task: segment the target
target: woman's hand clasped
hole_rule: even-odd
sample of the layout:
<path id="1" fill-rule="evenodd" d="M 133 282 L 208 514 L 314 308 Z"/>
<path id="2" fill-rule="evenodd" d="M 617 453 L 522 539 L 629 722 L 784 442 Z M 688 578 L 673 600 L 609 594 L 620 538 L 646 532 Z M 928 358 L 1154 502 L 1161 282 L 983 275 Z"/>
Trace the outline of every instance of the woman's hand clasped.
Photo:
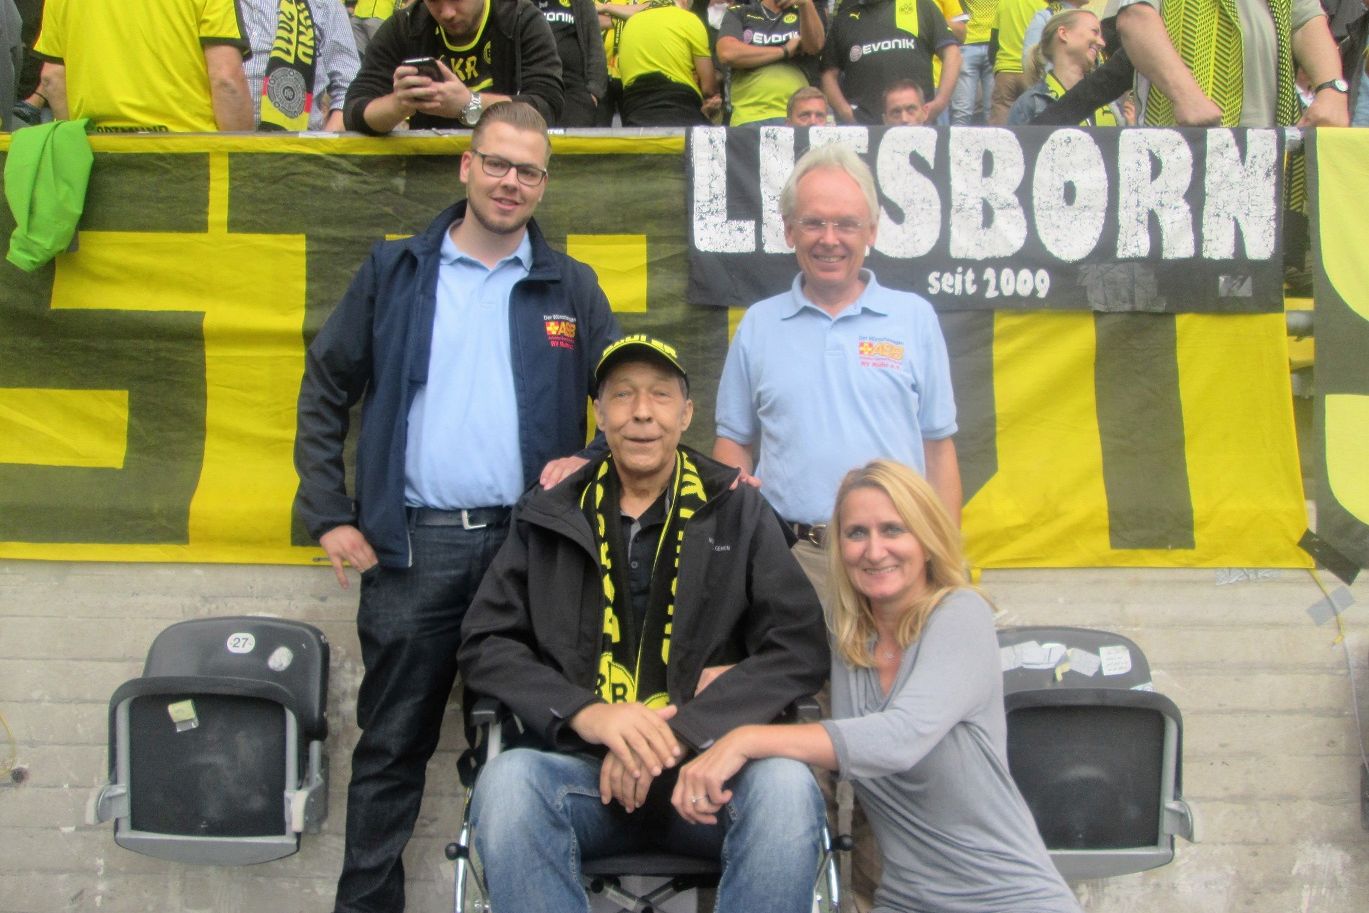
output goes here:
<path id="1" fill-rule="evenodd" d="M 672 796 L 672 804 L 683 819 L 696 824 L 715 824 L 722 809 L 732 798 L 732 793 L 725 785 L 750 758 L 745 751 L 747 727 L 739 727 L 716 741 L 714 745 L 681 768 Z"/>

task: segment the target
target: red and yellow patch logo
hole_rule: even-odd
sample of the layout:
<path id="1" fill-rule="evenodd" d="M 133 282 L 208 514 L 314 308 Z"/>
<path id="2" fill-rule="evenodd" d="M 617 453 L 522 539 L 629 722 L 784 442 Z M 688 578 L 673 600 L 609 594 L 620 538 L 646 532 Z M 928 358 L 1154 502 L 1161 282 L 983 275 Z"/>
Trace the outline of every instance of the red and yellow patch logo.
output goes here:
<path id="1" fill-rule="evenodd" d="M 544 326 L 549 344 L 554 347 L 574 350 L 578 328 L 576 318 L 558 315 L 551 315 L 544 318 Z"/>
<path id="2" fill-rule="evenodd" d="M 905 347 L 900 341 L 884 338 L 863 337 L 859 340 L 857 350 L 861 366 L 896 369 L 900 368 L 904 359 Z"/>

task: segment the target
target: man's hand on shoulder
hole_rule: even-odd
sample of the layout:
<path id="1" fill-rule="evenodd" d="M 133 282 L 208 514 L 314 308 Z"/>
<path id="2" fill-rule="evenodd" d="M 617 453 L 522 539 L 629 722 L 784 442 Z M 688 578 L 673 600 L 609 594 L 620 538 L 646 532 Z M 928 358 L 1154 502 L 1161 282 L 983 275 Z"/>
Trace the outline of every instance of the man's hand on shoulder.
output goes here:
<path id="1" fill-rule="evenodd" d="M 663 770 L 674 766 L 683 754 L 683 748 L 666 722 L 675 715 L 677 709 L 673 704 L 655 711 L 639 703 L 622 703 L 618 704 L 592 703 L 578 711 L 569 721 L 571 728 L 588 743 L 605 746 L 622 764 L 633 779 L 659 776 Z"/>
<path id="2" fill-rule="evenodd" d="M 729 490 L 736 490 L 739 485 L 746 485 L 758 489 L 763 485 L 761 479 L 748 473 L 745 469 L 739 469 L 737 475 L 729 487 Z"/>
<path id="3" fill-rule="evenodd" d="M 344 562 L 349 563 L 360 572 L 365 572 L 377 564 L 378 560 L 370 544 L 358 528 L 352 525 L 339 525 L 320 536 L 320 544 L 328 556 L 340 585 L 344 589 L 349 587 L 349 582 L 344 569 Z"/>
<path id="4" fill-rule="evenodd" d="M 543 469 L 539 478 L 539 483 L 543 489 L 549 489 L 553 487 L 588 463 L 586 459 L 576 456 L 569 456 L 548 462 Z"/>

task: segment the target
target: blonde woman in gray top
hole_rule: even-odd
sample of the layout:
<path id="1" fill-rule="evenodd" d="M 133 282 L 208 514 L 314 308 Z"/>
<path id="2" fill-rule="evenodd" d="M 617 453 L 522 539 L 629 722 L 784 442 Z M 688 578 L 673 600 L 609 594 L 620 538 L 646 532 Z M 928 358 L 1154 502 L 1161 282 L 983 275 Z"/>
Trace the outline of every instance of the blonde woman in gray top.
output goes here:
<path id="1" fill-rule="evenodd" d="M 930 486 L 908 467 L 878 460 L 847 474 L 840 487 L 829 531 L 828 549 L 835 591 L 828 623 L 833 640 L 832 719 L 810 724 L 739 727 L 682 768 L 673 796 L 674 807 L 689 821 L 712 823 L 731 799 L 726 783 L 748 759 L 779 756 L 825 767 L 850 780 L 871 821 L 884 858 L 884 874 L 875 896 L 875 913 L 1080 913 L 1078 902 L 1052 864 L 1029 811 L 1008 773 L 1001 673 L 991 607 L 965 580 L 959 535 Z"/>

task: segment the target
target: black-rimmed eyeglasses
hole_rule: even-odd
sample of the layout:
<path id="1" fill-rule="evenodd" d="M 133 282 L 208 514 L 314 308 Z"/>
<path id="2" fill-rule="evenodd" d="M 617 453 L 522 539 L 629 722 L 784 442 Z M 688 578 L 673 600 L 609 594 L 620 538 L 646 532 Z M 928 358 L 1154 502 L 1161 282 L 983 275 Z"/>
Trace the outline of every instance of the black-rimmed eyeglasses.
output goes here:
<path id="1" fill-rule="evenodd" d="M 488 176 L 498 178 L 505 176 L 511 168 L 515 171 L 518 182 L 526 186 L 533 187 L 539 186 L 546 180 L 548 173 L 545 169 L 529 164 L 513 163 L 501 157 L 489 155 L 478 150 L 471 149 L 472 153 L 480 157 L 483 172 Z"/>

